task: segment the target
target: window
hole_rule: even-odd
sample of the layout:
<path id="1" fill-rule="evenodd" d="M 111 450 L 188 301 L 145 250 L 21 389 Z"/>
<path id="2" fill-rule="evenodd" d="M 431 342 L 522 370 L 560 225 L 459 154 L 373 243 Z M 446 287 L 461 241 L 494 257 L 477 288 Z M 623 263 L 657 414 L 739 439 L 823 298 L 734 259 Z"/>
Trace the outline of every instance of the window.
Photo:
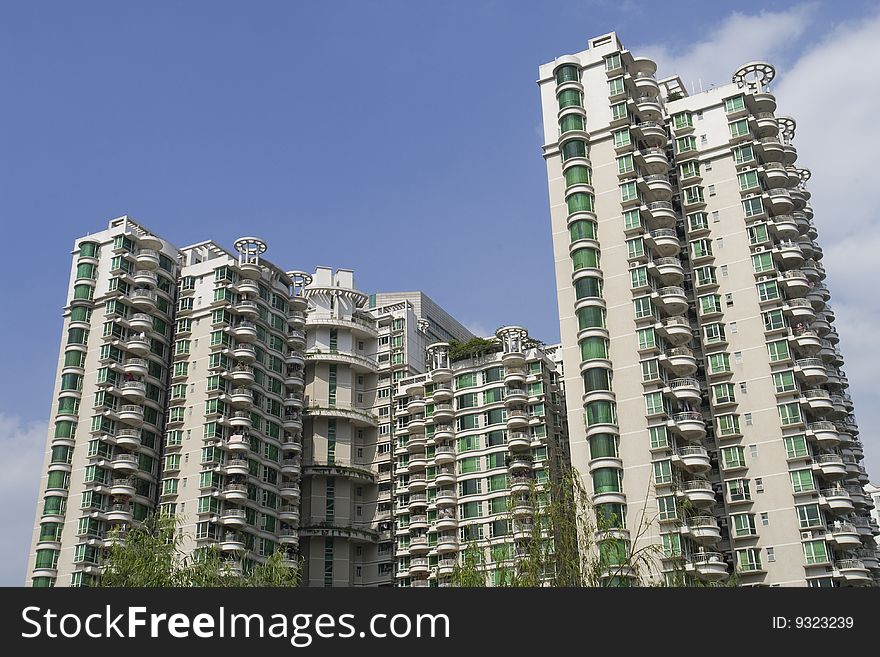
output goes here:
<path id="1" fill-rule="evenodd" d="M 712 241 L 709 239 L 698 239 L 700 240 L 695 240 L 690 243 L 692 255 L 695 258 L 710 257 L 713 255 L 712 246 Z"/>
<path id="2" fill-rule="evenodd" d="M 648 416 L 661 414 L 665 412 L 663 400 L 663 394 L 659 391 L 644 394 L 646 413 Z"/>
<path id="3" fill-rule="evenodd" d="M 564 162 L 574 158 L 587 158 L 587 149 L 586 142 L 581 140 L 573 139 L 564 143 L 562 147 L 562 161 Z"/>
<path id="4" fill-rule="evenodd" d="M 658 461 L 653 463 L 654 483 L 657 484 L 667 484 L 672 482 L 672 468 L 670 460 L 666 459 L 667 460 Z"/>
<path id="5" fill-rule="evenodd" d="M 571 222 L 569 227 L 570 239 L 573 242 L 584 239 L 595 239 L 595 224 L 591 221 L 581 219 Z"/>
<path id="6" fill-rule="evenodd" d="M 776 280 L 771 280 L 769 281 L 763 281 L 756 284 L 756 288 L 758 293 L 759 301 L 762 302 L 779 299 L 781 296 L 778 285 Z"/>
<path id="7" fill-rule="evenodd" d="M 787 370 L 785 371 L 777 372 L 772 375 L 774 387 L 776 394 L 790 392 L 797 390 L 797 386 L 796 384 L 793 370 Z"/>
<path id="8" fill-rule="evenodd" d="M 741 434 L 739 423 L 739 415 L 730 413 L 732 414 L 723 414 L 717 416 L 718 434 L 721 436 L 729 436 Z"/>
<path id="9" fill-rule="evenodd" d="M 724 100 L 725 110 L 727 114 L 745 110 L 745 105 L 744 96 L 741 94 Z"/>
<path id="10" fill-rule="evenodd" d="M 659 363 L 659 359 L 655 358 L 653 359 L 641 361 L 642 378 L 643 382 L 658 381 L 662 380 L 660 373 Z"/>
<path id="11" fill-rule="evenodd" d="M 696 139 L 693 135 L 688 135 L 681 137 L 675 139 L 675 151 L 680 154 L 686 152 L 694 150 L 697 148 Z"/>
<path id="12" fill-rule="evenodd" d="M 793 490 L 795 493 L 815 491 L 815 484 L 812 472 L 810 469 L 803 469 L 801 470 L 790 471 L 790 476 Z"/>
<path id="13" fill-rule="evenodd" d="M 807 529 L 824 526 L 824 522 L 818 504 L 814 504 L 801 505 L 796 507 L 798 516 L 800 529 Z"/>
<path id="14" fill-rule="evenodd" d="M 743 513 L 741 514 L 731 514 L 730 518 L 733 524 L 733 533 L 734 537 L 744 537 L 756 535 L 755 515 L 748 513 Z"/>
<path id="15" fill-rule="evenodd" d="M 726 447 L 721 449 L 722 467 L 725 469 L 734 469 L 746 467 L 744 452 L 744 447 L 736 445 L 736 446 Z"/>
<path id="16" fill-rule="evenodd" d="M 726 341 L 724 326 L 722 323 L 711 323 L 703 326 L 704 340 L 705 344 L 713 344 L 722 343 Z"/>
<path id="17" fill-rule="evenodd" d="M 575 271 L 586 268 L 599 268 L 599 253 L 596 249 L 588 247 L 583 248 L 575 249 L 572 253 L 573 270 Z"/>
<path id="18" fill-rule="evenodd" d="M 788 459 L 803 458 L 810 454 L 804 434 L 799 435 L 791 436 L 785 436 L 783 439 Z"/>
<path id="19" fill-rule="evenodd" d="M 752 262 L 755 273 L 761 273 L 773 270 L 775 269 L 771 252 L 760 252 L 752 255 Z"/>
<path id="20" fill-rule="evenodd" d="M 689 127 L 693 127 L 693 122 L 691 112 L 685 111 L 674 114 L 672 118 L 674 125 L 676 129 L 681 129 Z"/>
<path id="21" fill-rule="evenodd" d="M 745 479 L 734 479 L 726 482 L 727 495 L 729 502 L 742 502 L 751 500 L 751 496 L 749 486 L 749 480 Z"/>
<path id="22" fill-rule="evenodd" d="M 598 424 L 616 424 L 616 408 L 613 402 L 605 400 L 599 400 L 590 402 L 586 405 L 586 415 L 588 427 Z"/>
<path id="23" fill-rule="evenodd" d="M 635 168 L 634 159 L 631 154 L 628 154 L 617 157 L 618 170 L 618 174 L 623 174 L 627 173 L 634 172 Z"/>
<path id="24" fill-rule="evenodd" d="M 784 328 L 786 325 L 782 310 L 774 310 L 761 313 L 765 331 L 775 331 Z"/>
<path id="25" fill-rule="evenodd" d="M 601 328 L 605 326 L 605 310 L 597 306 L 587 306 L 576 311 L 579 330 L 583 330 L 589 328 Z"/>
<path id="26" fill-rule="evenodd" d="M 616 130 L 612 133 L 613 137 L 614 147 L 617 148 L 623 147 L 631 144 L 631 137 L 630 132 L 628 128 L 624 128 L 622 129 Z"/>
<path id="27" fill-rule="evenodd" d="M 623 76 L 608 80 L 609 96 L 613 97 L 625 93 L 624 81 Z"/>
<path id="28" fill-rule="evenodd" d="M 704 202 L 704 192 L 702 186 L 691 186 L 683 189 L 684 197 L 684 202 L 687 204 L 696 204 Z"/>
<path id="29" fill-rule="evenodd" d="M 599 468 L 592 473 L 593 487 L 595 495 L 604 493 L 617 492 L 621 492 L 620 470 L 613 468 Z"/>
<path id="30" fill-rule="evenodd" d="M 774 562 L 775 560 L 775 548 L 773 547 L 768 547 L 766 548 L 767 556 L 767 561 L 770 562 Z"/>
<path id="31" fill-rule="evenodd" d="M 751 197 L 746 199 L 741 202 L 745 216 L 748 218 L 761 215 L 765 212 L 760 197 Z"/>
<path id="32" fill-rule="evenodd" d="M 754 151 L 751 144 L 743 144 L 732 149 L 735 164 L 739 165 L 755 161 Z"/>
<path id="33" fill-rule="evenodd" d="M 623 183 L 619 186 L 620 190 L 620 198 L 621 202 L 625 202 L 638 199 L 637 186 L 635 182 L 630 181 Z"/>
<path id="34" fill-rule="evenodd" d="M 651 449 L 669 448 L 669 440 L 667 430 L 665 426 L 655 426 L 649 427 L 650 445 Z"/>
<path id="35" fill-rule="evenodd" d="M 710 184 L 707 189 L 708 193 L 709 196 L 712 197 L 716 195 L 716 189 L 714 184 Z"/>
<path id="36" fill-rule="evenodd" d="M 715 404 L 720 404 L 735 403 L 735 389 L 733 384 L 727 383 L 712 385 L 712 390 Z"/>
<path id="37" fill-rule="evenodd" d="M 717 284 L 716 269 L 714 266 L 709 265 L 693 268 L 697 286 L 713 285 Z"/>
<path id="38" fill-rule="evenodd" d="M 759 187 L 757 170 L 752 169 L 739 173 L 737 177 L 740 191 L 745 191 Z"/>
<path id="39" fill-rule="evenodd" d="M 712 354 L 708 355 L 707 359 L 708 361 L 708 370 L 709 374 L 716 374 L 730 372 L 731 370 L 729 360 L 729 355 L 723 352 L 722 353 Z"/>
<path id="40" fill-rule="evenodd" d="M 707 315 L 722 312 L 720 295 L 714 294 L 709 294 L 698 297 L 699 306 L 701 315 Z"/>
<path id="41" fill-rule="evenodd" d="M 622 64 L 621 57 L 619 53 L 615 52 L 605 57 L 605 67 L 606 71 L 612 71 L 621 68 Z"/>
<path id="42" fill-rule="evenodd" d="M 569 214 L 573 214 L 579 212 L 592 212 L 594 209 L 594 199 L 593 195 L 585 192 L 577 192 L 567 197 L 566 201 Z"/>
<path id="43" fill-rule="evenodd" d="M 624 224 L 624 230 L 628 231 L 640 228 L 642 227 L 641 215 L 637 209 L 626 210 L 623 214 Z"/>
<path id="44" fill-rule="evenodd" d="M 612 121 L 616 121 L 621 120 L 628 118 L 628 112 L 626 102 L 622 102 L 611 105 Z"/>
<path id="45" fill-rule="evenodd" d="M 815 541 L 807 541 L 803 543 L 803 548 L 806 565 L 823 564 L 829 562 L 829 554 L 825 540 L 817 540 Z"/>
<path id="46" fill-rule="evenodd" d="M 707 216 L 705 212 L 697 212 L 686 215 L 688 222 L 690 232 L 708 229 Z"/>
<path id="47" fill-rule="evenodd" d="M 731 138 L 737 138 L 749 135 L 748 123 L 747 119 L 742 119 L 735 121 L 728 124 Z"/>
<path id="48" fill-rule="evenodd" d="M 631 278 L 631 287 L 635 289 L 638 288 L 647 287 L 648 283 L 647 266 L 640 266 L 630 270 Z"/>
<path id="49" fill-rule="evenodd" d="M 768 342 L 767 345 L 770 361 L 774 362 L 791 359 L 787 340 L 780 340 L 778 341 Z"/>
<path id="50" fill-rule="evenodd" d="M 792 425 L 801 424 L 802 420 L 799 402 L 790 402 L 792 403 L 781 404 L 777 406 L 781 423 L 783 427 Z"/>
<path id="51" fill-rule="evenodd" d="M 699 161 L 694 160 L 683 163 L 680 167 L 680 180 L 685 180 L 689 178 L 700 176 L 700 170 Z"/>
<path id="52" fill-rule="evenodd" d="M 737 569 L 742 572 L 750 572 L 762 570 L 759 548 L 747 548 L 736 551 L 736 557 Z"/>
<path id="53" fill-rule="evenodd" d="M 575 89 L 565 89 L 558 96 L 559 109 L 572 106 L 583 106 L 581 91 Z"/>
<path id="54" fill-rule="evenodd" d="M 643 350 L 653 348 L 657 346 L 655 331 L 653 327 L 650 327 L 645 329 L 641 329 L 637 331 L 639 350 Z"/>
<path id="55" fill-rule="evenodd" d="M 578 300 L 588 298 L 601 298 L 602 294 L 602 284 L 601 279 L 590 276 L 586 276 L 578 279 L 575 283 L 575 287 L 576 297 Z"/>
<path id="56" fill-rule="evenodd" d="M 637 319 L 649 317 L 654 317 L 653 308 L 650 297 L 641 297 L 633 300 L 634 306 L 634 312 Z"/>
<path id="57" fill-rule="evenodd" d="M 631 239 L 626 241 L 628 257 L 630 259 L 642 257 L 645 255 L 644 245 L 644 241 L 642 237 Z"/>

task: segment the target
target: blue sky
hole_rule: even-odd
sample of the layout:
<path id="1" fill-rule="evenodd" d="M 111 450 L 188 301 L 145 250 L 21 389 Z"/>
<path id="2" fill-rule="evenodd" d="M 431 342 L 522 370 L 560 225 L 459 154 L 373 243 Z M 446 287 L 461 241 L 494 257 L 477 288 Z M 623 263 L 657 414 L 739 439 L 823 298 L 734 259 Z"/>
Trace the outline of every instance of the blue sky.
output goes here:
<path id="1" fill-rule="evenodd" d="M 51 395 L 71 245 L 76 236 L 105 227 L 109 218 L 127 213 L 178 245 L 210 238 L 228 246 L 241 234 L 257 234 L 268 240 L 270 260 L 306 271 L 320 264 L 352 268 L 363 290 L 422 289 L 476 332 L 490 332 L 503 323 L 521 323 L 546 342 L 559 339 L 536 78 L 538 64 L 584 48 L 589 38 L 615 29 L 630 50 L 649 52 L 661 62 L 660 74 L 679 72 L 724 83 L 738 63 L 772 55 L 783 81 L 808 112 L 813 80 L 802 74 L 798 85 L 786 81 L 822 39 L 864 32 L 876 15 L 874 2 L 774 2 L 768 15 L 759 3 L 686 1 L 666 4 L 610 1 L 512 3 L 489 0 L 481 2 L 151 2 L 5 2 L 0 7 L 0 214 L 6 244 L 0 266 L 9 310 L 0 325 L 6 376 L 0 377 L 0 430 L 36 455 L 15 468 L 27 484 L 37 475 Z M 871 329 L 876 318 L 845 296 L 837 317 Z M 843 245 L 874 219 L 866 216 L 862 225 L 836 218 L 831 230 Z M 854 290 L 861 272 L 848 269 L 837 276 L 830 263 L 832 293 L 851 282 Z M 841 327 L 843 355 L 862 346 L 863 333 Z M 812 188 L 821 241 L 824 224 L 815 166 Z M 876 70 L 861 70 L 860 85 L 879 88 Z M 22 525 L 27 531 L 32 520 L 32 491 Z M 865 379 L 865 406 L 877 400 Z M 777 25 L 775 40 L 766 38 L 767 25 Z M 866 33 L 866 43 L 877 44 L 880 34 Z"/>

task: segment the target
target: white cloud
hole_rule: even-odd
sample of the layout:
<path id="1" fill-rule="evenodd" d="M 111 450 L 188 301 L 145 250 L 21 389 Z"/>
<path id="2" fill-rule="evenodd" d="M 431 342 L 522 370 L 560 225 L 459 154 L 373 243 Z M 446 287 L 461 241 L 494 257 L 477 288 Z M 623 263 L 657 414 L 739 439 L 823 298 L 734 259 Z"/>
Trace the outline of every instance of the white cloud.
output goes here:
<path id="1" fill-rule="evenodd" d="M 865 447 L 867 468 L 874 482 L 880 481 L 880 442 L 871 429 L 880 426 L 880 390 L 875 383 L 880 366 L 876 338 L 880 321 L 880 308 L 874 287 L 879 279 L 880 225 L 872 177 L 875 155 L 880 152 L 880 130 L 875 129 L 876 109 L 880 104 L 880 69 L 874 63 L 880 61 L 880 13 L 825 28 L 812 24 L 816 7 L 811 1 L 782 11 L 751 14 L 733 13 L 710 32 L 709 37 L 685 51 L 674 51 L 662 44 L 633 49 L 658 61 L 658 76 L 678 74 L 690 89 L 690 80 L 723 84 L 729 82 L 732 72 L 745 61 L 764 59 L 776 65 L 777 77 L 772 89 L 779 103 L 778 115 L 789 114 L 798 122 L 794 141 L 799 155 L 797 166 L 809 168 L 813 174 L 808 184 L 828 277 L 845 366 Z M 799 39 L 811 27 L 811 41 L 805 48 Z"/>
<path id="2" fill-rule="evenodd" d="M 464 325 L 472 334 L 478 337 L 487 337 L 494 336 L 495 331 L 487 328 L 484 324 L 477 322 L 465 322 Z"/>
<path id="3" fill-rule="evenodd" d="M 22 586 L 24 583 L 35 514 L 37 495 L 46 443 L 46 422 L 28 422 L 0 412 L 0 451 L 4 455 L 0 472 L 0 498 L 5 501 L 4 531 L 0 535 L 0 553 L 4 557 L 0 563 L 0 586 Z"/>
<path id="4" fill-rule="evenodd" d="M 694 85 L 698 93 L 701 82 L 704 89 L 729 83 L 733 72 L 741 65 L 749 61 L 766 60 L 779 63 L 788 56 L 810 24 L 816 7 L 815 3 L 809 2 L 781 11 L 763 11 L 757 14 L 733 13 L 715 28 L 708 31 L 705 39 L 688 46 L 686 50 L 675 50 L 664 44 L 651 44 L 639 47 L 633 51 L 651 58 L 658 63 L 658 78 L 677 74 L 690 92 Z"/>

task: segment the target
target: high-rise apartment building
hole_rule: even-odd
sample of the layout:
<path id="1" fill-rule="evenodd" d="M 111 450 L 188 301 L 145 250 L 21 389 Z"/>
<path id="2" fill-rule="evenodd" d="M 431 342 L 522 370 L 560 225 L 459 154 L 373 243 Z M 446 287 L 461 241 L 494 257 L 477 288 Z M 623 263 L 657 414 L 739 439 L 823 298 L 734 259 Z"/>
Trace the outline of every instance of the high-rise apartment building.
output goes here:
<path id="1" fill-rule="evenodd" d="M 182 518 L 185 553 L 216 544 L 224 558 L 224 568 L 235 574 L 278 550 L 303 557 L 305 586 L 393 585 L 394 543 L 390 524 L 393 499 L 391 459 L 393 383 L 425 368 L 425 345 L 440 339 L 468 339 L 474 336 L 421 292 L 367 295 L 356 290 L 351 271 L 320 268 L 313 274 L 283 270 L 262 257 L 268 246 L 257 238 L 238 239 L 233 254 L 211 241 L 177 249 L 126 216 L 111 221 L 107 230 L 76 240 L 46 455 L 27 581 L 34 586 L 89 585 L 100 572 L 101 557 L 114 531 L 144 519 L 158 507 Z"/>
<path id="2" fill-rule="evenodd" d="M 588 49 L 541 66 L 539 74 L 566 393 L 569 399 L 568 420 L 573 465 L 579 470 L 597 511 L 623 525 L 613 538 L 632 551 L 649 542 L 660 547 L 653 579 L 668 575 L 712 584 L 734 575 L 742 585 L 825 586 L 868 584 L 878 579 L 880 564 L 872 536 L 879 531 L 867 513 L 873 505 L 863 488 L 868 481 L 840 350 L 806 183 L 811 174 L 797 160 L 794 118 L 775 115 L 776 101 L 768 89 L 775 70 L 765 62 L 752 62 L 734 72 L 731 83 L 691 96 L 679 78 L 656 79 L 654 61 L 631 54 L 612 33 L 591 40 Z"/>
<path id="3" fill-rule="evenodd" d="M 533 486 L 540 488 L 554 477 L 560 465 L 567 464 L 564 400 L 552 355 L 554 350 L 534 342 L 523 328 L 511 326 L 499 329 L 494 340 L 476 352 L 459 352 L 444 341 L 428 345 L 428 372 L 399 380 L 394 400 L 396 411 L 394 454 L 396 553 L 396 577 L 398 586 L 448 586 L 460 553 L 472 546 L 484 553 L 487 583 L 495 583 L 516 558 L 518 544 L 533 538 Z"/>

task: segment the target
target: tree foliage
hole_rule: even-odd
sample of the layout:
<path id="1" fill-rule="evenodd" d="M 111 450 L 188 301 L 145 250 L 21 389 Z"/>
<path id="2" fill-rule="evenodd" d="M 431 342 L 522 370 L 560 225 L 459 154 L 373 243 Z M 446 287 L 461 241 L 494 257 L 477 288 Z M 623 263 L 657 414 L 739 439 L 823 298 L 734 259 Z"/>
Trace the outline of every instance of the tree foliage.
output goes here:
<path id="1" fill-rule="evenodd" d="M 262 563 L 241 571 L 228 568 L 230 563 L 216 545 L 200 551 L 196 559 L 183 551 L 181 545 L 185 537 L 180 528 L 179 517 L 155 514 L 146 519 L 141 525 L 111 535 L 112 544 L 102 564 L 102 572 L 98 585 L 106 587 L 291 587 L 299 585 L 301 570 L 299 562 L 291 562 L 280 550 L 271 555 Z"/>
<path id="2" fill-rule="evenodd" d="M 474 338 L 466 342 L 461 342 L 453 340 L 449 342 L 449 355 L 450 361 L 455 362 L 470 358 L 492 353 L 496 353 L 502 349 L 501 345 L 496 339 L 488 338 Z"/>

